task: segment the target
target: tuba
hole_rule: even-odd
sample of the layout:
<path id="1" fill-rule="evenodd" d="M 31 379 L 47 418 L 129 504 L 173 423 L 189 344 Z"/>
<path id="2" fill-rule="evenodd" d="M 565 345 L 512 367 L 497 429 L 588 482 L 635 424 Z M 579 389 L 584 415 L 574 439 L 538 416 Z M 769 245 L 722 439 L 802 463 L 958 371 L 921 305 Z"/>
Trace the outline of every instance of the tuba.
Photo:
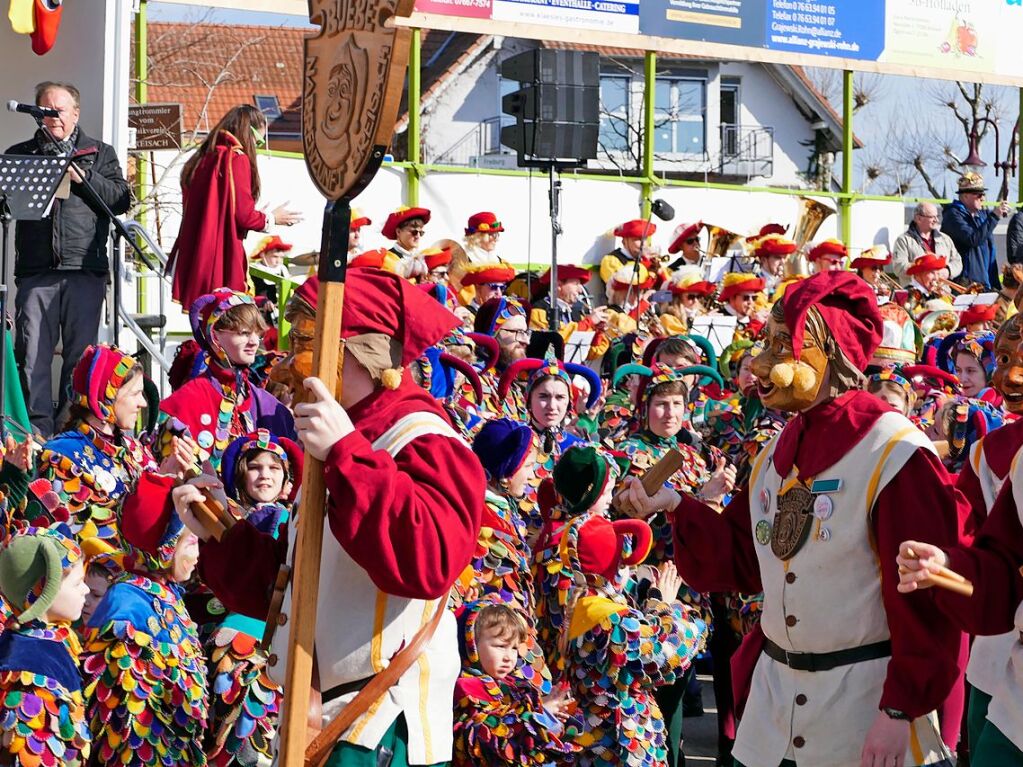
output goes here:
<path id="1" fill-rule="evenodd" d="M 809 264 L 806 255 L 806 247 L 814 237 L 825 220 L 836 212 L 834 208 L 818 200 L 803 196 L 799 197 L 802 207 L 793 235 L 797 248 L 795 252 L 785 258 L 783 277 L 787 279 L 809 276 L 810 272 Z"/>
<path id="2" fill-rule="evenodd" d="M 721 227 L 706 223 L 702 224 L 708 233 L 708 245 L 703 255 L 713 258 L 725 257 L 727 253 L 736 241 L 745 240 L 744 236 Z"/>

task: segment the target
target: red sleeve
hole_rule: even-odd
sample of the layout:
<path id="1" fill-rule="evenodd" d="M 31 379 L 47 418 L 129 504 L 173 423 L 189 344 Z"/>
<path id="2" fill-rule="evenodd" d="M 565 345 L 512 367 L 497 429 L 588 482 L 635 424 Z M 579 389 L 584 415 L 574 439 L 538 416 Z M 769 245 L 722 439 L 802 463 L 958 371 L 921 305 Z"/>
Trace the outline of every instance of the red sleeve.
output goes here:
<path id="1" fill-rule="evenodd" d="M 962 631 L 942 617 L 934 602 L 934 589 L 906 595 L 896 591 L 899 580 L 896 559 L 900 543 L 905 540 L 930 540 L 941 546 L 953 545 L 957 539 L 959 498 L 952 479 L 935 455 L 919 448 L 879 495 L 872 514 L 872 523 L 880 562 L 882 599 L 887 616 L 892 644 L 892 654 L 879 706 L 895 708 L 915 718 L 938 708 L 946 698 L 958 674 L 958 660 Z"/>
<path id="2" fill-rule="evenodd" d="M 431 599 L 443 596 L 470 560 L 480 528 L 486 481 L 478 459 L 460 440 L 434 434 L 417 437 L 392 458 L 388 452 L 374 449 L 362 433 L 354 432 L 338 441 L 329 454 L 325 469 L 326 484 L 329 491 L 328 514 L 331 531 L 346 552 L 365 569 L 376 586 L 386 593 L 406 598 Z"/>
<path id="3" fill-rule="evenodd" d="M 748 489 L 744 488 L 734 496 L 721 514 L 690 496 L 683 496 L 682 501 L 672 516 L 675 560 L 680 573 L 690 587 L 701 593 L 727 591 L 755 594 L 762 590 L 759 566 L 755 551 L 750 519 Z"/>
<path id="4" fill-rule="evenodd" d="M 201 579 L 229 610 L 262 620 L 266 618 L 269 611 L 270 597 L 279 567 L 287 558 L 287 533 L 283 530 L 277 539 L 259 531 L 246 521 L 241 519 L 218 541 L 211 539 L 201 544 L 198 568 Z"/>
<path id="5" fill-rule="evenodd" d="M 267 216 L 255 208 L 255 202 L 251 189 L 251 167 L 248 159 L 243 153 L 235 153 L 232 157 L 232 170 L 235 193 L 235 220 L 239 235 L 243 238 L 248 231 L 254 230 L 259 231 L 266 228 Z"/>
<path id="6" fill-rule="evenodd" d="M 961 542 L 965 545 L 971 544 L 979 529 L 983 524 L 987 514 L 987 509 L 980 481 L 975 472 L 970 461 L 967 461 L 960 472 L 955 486 L 962 496 L 959 517 L 959 534 Z"/>
<path id="7" fill-rule="evenodd" d="M 942 589 L 933 588 L 935 600 L 947 617 L 966 631 L 979 635 L 994 635 L 1013 630 L 1015 613 L 1023 598 L 1023 578 L 1018 568 L 1023 562 L 1023 529 L 1013 496 L 1011 480 L 1007 480 L 997 498 L 988 517 L 971 547 L 945 548 L 949 558 L 949 567 L 973 583 L 974 593 L 972 597 L 964 597 Z"/>

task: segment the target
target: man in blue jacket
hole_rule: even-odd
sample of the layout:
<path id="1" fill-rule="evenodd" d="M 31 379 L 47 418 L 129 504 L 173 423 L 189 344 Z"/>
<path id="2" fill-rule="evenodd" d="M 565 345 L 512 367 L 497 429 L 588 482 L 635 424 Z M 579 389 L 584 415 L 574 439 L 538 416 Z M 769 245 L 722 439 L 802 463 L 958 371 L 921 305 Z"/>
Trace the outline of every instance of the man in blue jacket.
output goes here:
<path id="1" fill-rule="evenodd" d="M 944 209 L 941 230 L 951 238 L 963 260 L 963 269 L 958 281 L 964 284 L 979 283 L 989 289 L 997 290 L 1000 284 L 993 233 L 1000 219 L 1011 211 L 1007 202 L 1003 202 L 996 208 L 983 210 L 986 189 L 982 177 L 975 172 L 967 172 L 958 180 L 958 198 Z"/>

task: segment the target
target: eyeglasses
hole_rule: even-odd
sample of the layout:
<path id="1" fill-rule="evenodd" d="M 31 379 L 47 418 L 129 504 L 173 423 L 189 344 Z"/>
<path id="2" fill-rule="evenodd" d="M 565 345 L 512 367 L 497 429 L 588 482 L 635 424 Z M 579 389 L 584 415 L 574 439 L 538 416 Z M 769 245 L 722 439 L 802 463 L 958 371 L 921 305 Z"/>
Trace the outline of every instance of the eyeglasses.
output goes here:
<path id="1" fill-rule="evenodd" d="M 745 302 L 755 302 L 756 296 L 752 294 L 740 294 L 738 297 L 740 301 Z"/>
<path id="2" fill-rule="evenodd" d="M 403 230 L 408 234 L 413 237 L 422 237 L 425 233 L 425 229 L 407 229 Z"/>
<path id="3" fill-rule="evenodd" d="M 496 239 L 500 236 L 501 232 L 497 231 L 492 231 L 488 232 L 480 232 L 484 235 L 491 238 Z"/>
<path id="4" fill-rule="evenodd" d="M 510 334 L 518 341 L 527 342 L 530 340 L 532 331 L 528 330 L 517 330 L 519 331 L 502 329 L 497 332 Z"/>
<path id="5" fill-rule="evenodd" d="M 430 274 L 435 277 L 442 278 L 447 278 L 449 273 L 447 269 L 435 269 L 430 271 Z"/>
<path id="6" fill-rule="evenodd" d="M 504 292 L 507 286 L 502 283 L 489 283 L 485 286 L 492 291 L 499 292 Z"/>
<path id="7" fill-rule="evenodd" d="M 916 214 L 916 217 L 919 218 L 929 220 L 938 220 L 940 216 L 934 215 Z"/>

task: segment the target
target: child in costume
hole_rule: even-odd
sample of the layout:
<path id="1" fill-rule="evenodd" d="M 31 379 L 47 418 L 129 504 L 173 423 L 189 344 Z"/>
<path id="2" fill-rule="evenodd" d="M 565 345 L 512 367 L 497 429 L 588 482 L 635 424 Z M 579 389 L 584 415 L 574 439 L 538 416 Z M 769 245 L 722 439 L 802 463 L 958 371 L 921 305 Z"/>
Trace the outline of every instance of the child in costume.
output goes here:
<path id="1" fill-rule="evenodd" d="M 549 476 L 560 455 L 572 445 L 580 444 L 584 441 L 567 429 L 573 414 L 573 396 L 572 375 L 579 375 L 586 379 L 590 388 L 586 404 L 587 411 L 599 400 L 602 390 L 600 379 L 594 371 L 581 365 L 527 358 L 511 364 L 501 377 L 498 393 L 500 401 L 506 399 L 513 384 L 522 374 L 528 374 L 526 389 L 527 422 L 534 433 L 534 444 L 536 448 L 535 474 L 519 507 L 527 528 L 529 542 L 535 542 L 543 523 L 537 503 L 536 489 L 545 477 Z"/>
<path id="2" fill-rule="evenodd" d="M 265 676 L 266 654 L 258 645 L 265 631 L 265 622 L 237 613 L 229 613 L 208 644 L 211 695 L 210 726 L 207 736 L 207 751 L 210 765 L 257 765 L 262 760 L 271 760 L 282 691 Z M 232 442 L 225 452 L 221 468 L 221 475 L 228 498 L 240 505 L 231 509 L 247 520 L 258 530 L 276 538 L 289 518 L 290 508 L 300 485 L 302 466 L 302 449 L 291 440 L 260 430 Z"/>
<path id="3" fill-rule="evenodd" d="M 175 478 L 147 472 L 142 485 L 162 485 L 166 503 L 146 502 L 154 497 L 150 492 L 137 492 L 127 499 L 122 509 L 121 532 L 125 549 L 125 572 L 111 585 L 89 622 L 82 664 L 90 725 L 94 736 L 93 763 L 107 767 L 166 765 L 201 767 L 208 762 L 202 745 L 207 722 L 208 704 L 205 660 L 194 625 L 185 608 L 180 584 L 189 579 L 198 559 L 198 538 L 184 527 L 168 498 Z"/>
<path id="4" fill-rule="evenodd" d="M 901 369 L 894 367 L 889 367 L 869 376 L 867 380 L 866 391 L 876 396 L 904 415 L 908 417 L 913 409 L 916 397 L 911 383 L 901 373 Z"/>
<path id="5" fill-rule="evenodd" d="M 222 288 L 195 300 L 189 314 L 194 337 L 208 356 L 208 366 L 202 374 L 186 383 L 160 403 L 160 430 L 156 444 L 162 457 L 173 450 L 173 437 L 187 438 L 197 445 L 200 462 L 209 459 L 214 469 L 219 468 L 222 455 L 231 440 L 262 428 L 279 435 L 295 439 L 293 416 L 282 403 L 251 380 L 250 367 L 256 360 L 262 335 L 266 328 L 265 321 L 251 296 Z"/>
<path id="6" fill-rule="evenodd" d="M 530 632 L 519 611 L 502 602 L 500 596 L 493 594 L 479 601 L 466 604 L 460 617 L 462 670 L 455 687 L 454 766 L 497 765 L 575 764 L 578 747 L 566 741 L 565 720 L 569 718 L 572 700 L 564 688 L 542 699 L 538 690 L 517 677 L 514 672 L 520 665 L 519 646 L 526 641 Z M 580 722 L 573 722 L 573 732 L 578 728 Z"/>
<path id="7" fill-rule="evenodd" d="M 578 763 L 586 767 L 592 765 L 667 766 L 669 757 L 666 724 L 653 694 L 655 687 L 672 683 L 686 671 L 703 646 L 707 628 L 695 611 L 672 597 L 683 585 L 670 562 L 658 570 L 657 584 L 648 588 L 636 605 L 626 596 L 621 568 L 641 563 L 652 546 L 652 531 L 642 519 L 611 522 L 599 515 L 587 514 L 572 521 L 561 542 L 561 556 L 572 574 L 567 621 L 561 627 L 560 644 L 564 647 L 566 676 L 586 722 L 586 731 L 575 741 L 584 748 Z"/>
<path id="8" fill-rule="evenodd" d="M 13 614 L 0 634 L 0 764 L 24 767 L 53 766 L 80 767 L 88 762 L 91 737 L 87 724 L 79 667 L 80 645 L 71 625 L 81 614 L 86 592 L 82 553 L 65 526 L 49 528 L 26 528 L 13 535 L 0 551 L 0 592 Z"/>
<path id="9" fill-rule="evenodd" d="M 996 362 L 994 352 L 995 336 L 991 331 L 974 332 L 958 331 L 948 335 L 940 341 L 937 351 L 937 365 L 958 378 L 961 392 L 965 397 L 982 400 L 999 408 L 1002 403 L 1002 397 L 990 385 Z"/>
<path id="10" fill-rule="evenodd" d="M 24 516 L 31 525 L 44 526 L 52 522 L 67 523 L 78 542 L 95 536 L 118 544 L 117 516 L 126 496 L 131 493 L 143 472 L 157 468 L 149 448 L 133 434 L 139 414 L 146 405 L 142 368 L 134 358 L 112 346 L 97 345 L 89 347 L 73 370 L 69 416 L 63 431 L 46 442 L 36 460 L 37 477 L 30 483 Z"/>
<path id="11" fill-rule="evenodd" d="M 82 542 L 81 546 L 85 560 L 85 581 L 88 591 L 82 613 L 80 632 L 84 635 L 86 626 L 114 580 L 123 573 L 124 553 L 115 549 L 102 538 L 88 538 Z"/>

